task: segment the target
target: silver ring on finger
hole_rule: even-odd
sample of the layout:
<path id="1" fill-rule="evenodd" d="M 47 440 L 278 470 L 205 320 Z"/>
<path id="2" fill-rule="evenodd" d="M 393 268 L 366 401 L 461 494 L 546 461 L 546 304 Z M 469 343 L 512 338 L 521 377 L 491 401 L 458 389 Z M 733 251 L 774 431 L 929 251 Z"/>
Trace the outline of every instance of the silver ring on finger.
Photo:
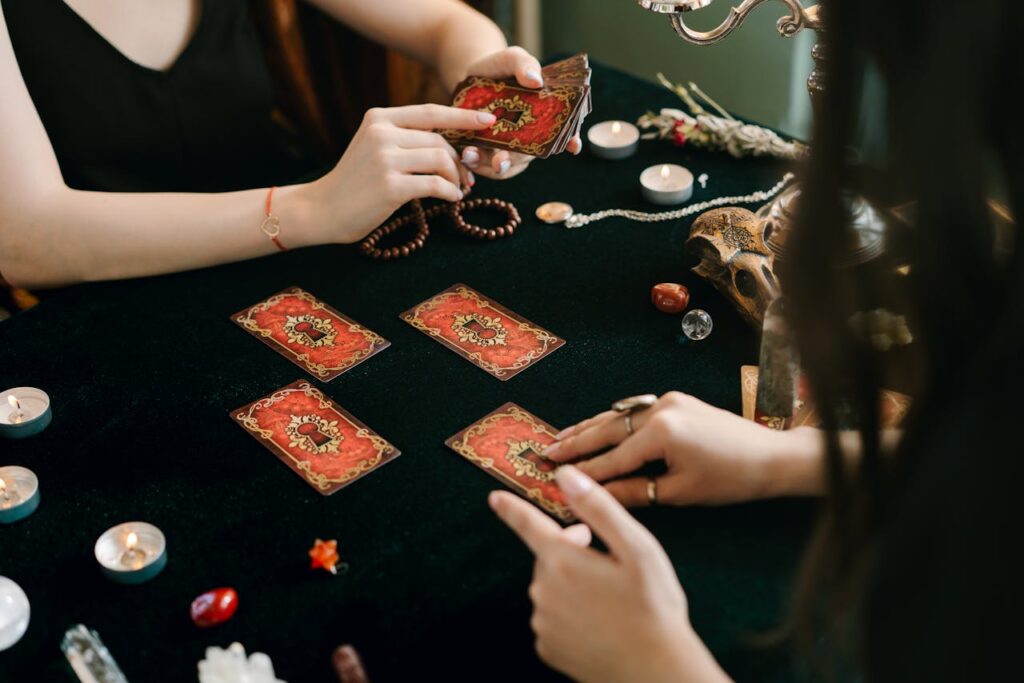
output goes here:
<path id="1" fill-rule="evenodd" d="M 611 409 L 616 412 L 630 414 L 642 411 L 655 405 L 657 401 L 657 396 L 650 394 L 634 396 L 619 400 L 612 404 Z"/>
<path id="2" fill-rule="evenodd" d="M 632 422 L 632 413 L 626 413 L 624 416 L 624 420 L 627 437 L 634 435 L 634 430 Z"/>
<path id="3" fill-rule="evenodd" d="M 657 486 L 657 481 L 655 477 L 649 477 L 647 483 L 646 491 L 647 495 L 648 504 L 653 507 L 658 505 Z"/>

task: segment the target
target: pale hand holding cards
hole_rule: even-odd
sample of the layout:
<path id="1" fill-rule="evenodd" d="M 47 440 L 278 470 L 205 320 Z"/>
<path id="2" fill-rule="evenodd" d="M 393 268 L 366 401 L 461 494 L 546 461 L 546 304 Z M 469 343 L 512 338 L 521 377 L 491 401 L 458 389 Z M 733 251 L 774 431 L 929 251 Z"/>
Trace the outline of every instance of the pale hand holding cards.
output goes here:
<path id="1" fill-rule="evenodd" d="M 542 68 L 544 84 L 539 90 L 521 86 L 513 79 L 501 80 L 472 76 L 456 86 L 452 106 L 492 113 L 498 120 L 489 128 L 481 131 L 447 130 L 441 133 L 452 143 L 506 150 L 542 158 L 563 152 L 570 141 L 579 134 L 584 119 L 590 111 L 590 69 L 587 56 L 582 53 Z"/>

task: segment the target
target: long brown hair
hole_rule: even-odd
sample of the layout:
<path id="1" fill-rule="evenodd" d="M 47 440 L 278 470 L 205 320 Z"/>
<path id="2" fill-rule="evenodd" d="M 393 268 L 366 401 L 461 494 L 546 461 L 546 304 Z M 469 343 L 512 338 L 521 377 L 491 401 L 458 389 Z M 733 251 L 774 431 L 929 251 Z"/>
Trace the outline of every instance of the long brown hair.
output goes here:
<path id="1" fill-rule="evenodd" d="M 802 202 L 782 275 L 804 368 L 821 411 L 827 436 L 827 497 L 819 527 L 807 554 L 796 592 L 792 628 L 810 650 L 827 626 L 837 642 L 862 643 L 862 606 L 878 546 L 903 490 L 921 459 L 929 456 L 919 445 L 937 406 L 956 399 L 958 385 L 980 365 L 1019 355 L 1019 336 L 1004 334 L 1024 322 L 1024 247 L 1019 240 L 1001 244 L 988 202 L 993 192 L 1001 193 L 1014 216 L 1024 216 L 1024 145 L 1007 98 L 1024 84 L 1024 52 L 1019 46 L 1024 14 L 1020 0 L 974 0 L 969 4 L 939 0 L 825 0 L 827 83 L 818 105 L 811 157 L 805 170 Z M 915 340 L 898 364 L 906 371 L 900 379 L 915 401 L 896 454 L 883 453 L 879 436 L 879 390 L 894 379 L 892 355 L 875 351 L 849 324 L 853 313 L 883 308 L 907 315 Z M 866 195 L 881 207 L 912 200 L 910 229 L 891 223 L 889 256 L 869 267 L 847 268 L 853 238 L 848 200 L 852 192 Z M 887 158 L 857 164 L 851 151 L 861 125 L 861 90 L 867 77 L 880 77 L 885 89 L 884 118 Z M 851 426 L 859 432 L 863 452 L 857 468 L 845 467 L 839 449 L 838 430 Z M 892 269 L 903 261 L 911 266 L 908 277 L 892 278 Z M 862 657 L 858 649 L 841 654 Z"/>

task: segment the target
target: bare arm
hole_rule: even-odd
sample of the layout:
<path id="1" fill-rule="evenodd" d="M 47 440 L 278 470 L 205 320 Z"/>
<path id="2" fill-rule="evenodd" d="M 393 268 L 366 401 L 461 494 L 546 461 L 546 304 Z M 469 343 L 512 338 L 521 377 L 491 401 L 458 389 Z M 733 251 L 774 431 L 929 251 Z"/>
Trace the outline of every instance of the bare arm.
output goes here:
<path id="1" fill-rule="evenodd" d="M 432 66 L 437 70 L 446 87 L 451 89 L 469 74 L 497 78 L 513 77 L 524 87 L 536 88 L 543 84 L 540 64 L 535 57 L 518 47 L 509 48 L 501 31 L 493 22 L 459 0 L 307 0 L 312 4 L 363 34 Z M 510 178 L 525 170 L 532 158 L 521 154 L 511 154 L 507 151 L 491 151 L 469 146 L 463 150 L 463 162 L 476 172 L 494 178 Z M 570 141 L 566 149 L 577 155 L 583 147 L 578 135 Z"/>
<path id="2" fill-rule="evenodd" d="M 5 136 L 0 148 L 0 272 L 9 282 L 28 287 L 45 287 L 179 271 L 274 253 L 277 247 L 260 231 L 267 188 L 219 194 L 90 192 L 71 189 L 64 182 L 54 151 L 22 78 L 0 8 L 0 128 Z M 323 243 L 356 241 L 409 199 L 431 196 L 450 201 L 459 199 L 464 178 L 454 149 L 431 130 L 438 128 L 481 129 L 494 121 L 475 112 L 427 105 L 370 111 L 340 162 L 330 173 L 312 183 L 279 189 L 272 207 L 282 223 L 281 241 L 290 248 Z"/>
<path id="3" fill-rule="evenodd" d="M 361 33 L 388 47 L 401 51 L 436 68 L 447 87 L 451 87 L 466 76 L 470 65 L 505 48 L 507 43 L 500 29 L 490 20 L 459 0 L 307 0 L 312 4 Z"/>
<path id="4" fill-rule="evenodd" d="M 827 493 L 825 462 L 825 435 L 819 428 L 801 427 L 787 433 L 788 448 L 778 449 L 766 463 L 765 474 L 766 489 L 764 497 L 799 496 L 821 496 Z M 846 467 L 851 471 L 859 466 L 862 453 L 861 434 L 855 431 L 839 432 L 839 443 Z M 884 430 L 880 435 L 881 452 L 885 455 L 895 453 L 903 433 L 899 430 Z"/>
<path id="5" fill-rule="evenodd" d="M 818 496 L 827 494 L 824 432 L 807 426 L 788 431 L 775 431 L 682 393 L 670 392 L 659 398 L 653 407 L 631 416 L 631 433 L 627 431 L 623 414 L 608 410 L 560 432 L 557 443 L 548 446 L 544 454 L 556 462 L 577 461 L 578 468 L 605 485 L 626 506 L 640 506 L 650 504 L 649 479 L 636 473 L 644 463 L 661 460 L 667 465 L 667 472 L 656 480 L 657 501 L 672 504 L 728 504 L 752 500 L 788 496 Z M 853 469 L 860 463 L 862 448 L 858 432 L 841 432 L 840 445 L 847 467 Z M 897 449 L 901 433 L 887 430 L 881 434 L 882 451 L 888 454 Z"/>
<path id="6" fill-rule="evenodd" d="M 258 229 L 264 190 L 205 195 L 185 194 L 114 194 L 71 190 L 65 185 L 52 147 L 23 81 L 0 8 L 0 106 L 0 130 L 5 131 L 0 153 L 0 271 L 10 282 L 29 287 L 45 287 L 88 280 L 109 279 L 182 270 L 270 253 L 275 247 Z M 293 188 L 286 189 L 279 206 L 284 224 L 302 224 L 300 203 L 292 199 Z"/>

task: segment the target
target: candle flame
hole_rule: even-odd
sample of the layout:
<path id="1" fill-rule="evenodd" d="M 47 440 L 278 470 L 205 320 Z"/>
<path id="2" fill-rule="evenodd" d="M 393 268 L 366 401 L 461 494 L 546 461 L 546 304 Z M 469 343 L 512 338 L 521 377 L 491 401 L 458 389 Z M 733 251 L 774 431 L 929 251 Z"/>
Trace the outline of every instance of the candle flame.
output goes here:
<path id="1" fill-rule="evenodd" d="M 9 404 L 14 410 L 19 411 L 21 410 L 20 401 L 13 395 L 8 395 L 7 399 Z"/>
<path id="2" fill-rule="evenodd" d="M 126 538 L 126 548 L 130 551 L 134 549 L 138 543 L 138 538 L 135 532 L 129 532 Z"/>
<path id="3" fill-rule="evenodd" d="M 670 176 L 670 169 L 669 165 L 664 165 L 661 167 L 660 174 L 661 178 L 666 179 Z"/>
<path id="4" fill-rule="evenodd" d="M 611 130 L 613 134 L 619 134 L 621 131 L 622 127 L 620 122 L 616 121 L 611 125 Z"/>

